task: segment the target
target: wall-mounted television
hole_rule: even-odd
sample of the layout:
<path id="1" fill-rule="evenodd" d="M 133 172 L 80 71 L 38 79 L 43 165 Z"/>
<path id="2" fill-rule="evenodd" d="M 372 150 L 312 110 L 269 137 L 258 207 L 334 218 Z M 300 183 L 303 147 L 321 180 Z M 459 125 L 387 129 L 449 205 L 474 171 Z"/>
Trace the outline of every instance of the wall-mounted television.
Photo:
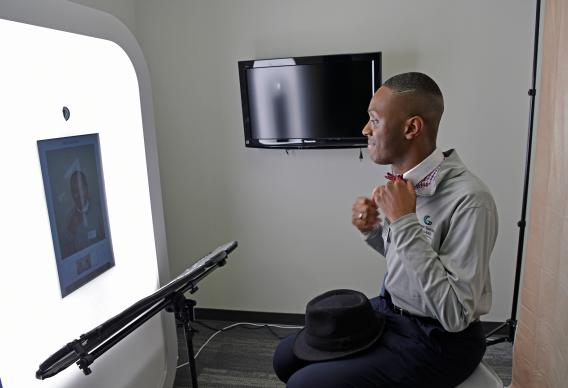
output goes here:
<path id="1" fill-rule="evenodd" d="M 368 120 L 367 107 L 372 96 L 381 83 L 381 52 L 365 53 L 314 56 L 238 61 L 245 140 L 245 146 L 259 148 L 350 148 L 365 147 L 368 139 L 360 132 Z"/>

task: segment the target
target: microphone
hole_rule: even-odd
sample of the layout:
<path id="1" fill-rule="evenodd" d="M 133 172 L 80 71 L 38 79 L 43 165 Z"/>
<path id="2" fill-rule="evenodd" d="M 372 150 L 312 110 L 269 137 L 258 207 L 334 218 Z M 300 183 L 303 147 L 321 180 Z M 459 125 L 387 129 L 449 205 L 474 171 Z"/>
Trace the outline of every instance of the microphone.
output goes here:
<path id="1" fill-rule="evenodd" d="M 42 380 L 52 376 L 79 360 L 81 356 L 85 354 L 85 352 L 80 340 L 75 340 L 63 346 L 61 349 L 57 351 L 40 364 L 39 368 L 36 372 L 36 379 Z"/>

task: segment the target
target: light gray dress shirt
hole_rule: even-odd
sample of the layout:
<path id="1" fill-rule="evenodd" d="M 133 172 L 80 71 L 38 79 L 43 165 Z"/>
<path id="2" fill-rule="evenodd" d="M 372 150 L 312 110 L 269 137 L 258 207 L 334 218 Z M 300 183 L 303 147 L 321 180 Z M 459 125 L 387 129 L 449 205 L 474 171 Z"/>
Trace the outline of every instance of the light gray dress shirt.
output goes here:
<path id="1" fill-rule="evenodd" d="M 465 167 L 454 149 L 443 153 L 437 150 L 420 164 L 402 176 L 406 179 L 410 179 L 416 184 L 417 200 L 416 213 L 408 214 L 391 223 L 386 219 L 373 231 L 365 235 L 367 243 L 386 258 L 387 270 L 384 285 L 395 305 L 413 314 L 437 319 L 446 330 L 453 332 L 464 330 L 471 323 L 490 310 L 492 294 L 489 261 L 498 233 L 498 219 L 497 210 L 492 196 L 485 184 Z"/>

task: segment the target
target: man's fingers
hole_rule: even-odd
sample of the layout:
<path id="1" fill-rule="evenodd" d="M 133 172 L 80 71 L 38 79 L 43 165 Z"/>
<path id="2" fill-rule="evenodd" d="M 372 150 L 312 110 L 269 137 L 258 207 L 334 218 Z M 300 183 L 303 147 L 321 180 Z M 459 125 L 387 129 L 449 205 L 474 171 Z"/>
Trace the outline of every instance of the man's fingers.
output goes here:
<path id="1" fill-rule="evenodd" d="M 416 192 L 415 191 L 415 187 L 413 182 L 409 180 L 407 180 L 406 183 L 408 190 L 412 193 Z"/>
<path id="2" fill-rule="evenodd" d="M 360 232 L 365 233 L 369 232 L 375 229 L 381 222 L 377 205 L 373 199 L 363 197 L 359 197 L 353 205 L 352 210 L 352 223 Z"/>
<path id="3" fill-rule="evenodd" d="M 375 228 L 380 221 L 378 218 L 378 213 L 377 206 L 372 199 L 364 197 L 359 197 L 353 205 L 352 210 L 352 224 L 358 228 L 361 232 L 367 232 Z"/>
<path id="4" fill-rule="evenodd" d="M 367 209 L 375 207 L 374 201 L 368 198 L 363 197 L 359 197 L 355 202 L 352 207 L 352 211 L 354 212 L 358 212 L 367 211 Z"/>
<path id="5" fill-rule="evenodd" d="M 379 190 L 380 192 L 381 186 L 378 186 L 374 188 L 372 192 L 372 196 L 371 197 L 375 204 L 379 203 L 378 202 Z"/>
<path id="6" fill-rule="evenodd" d="M 386 190 L 386 186 L 377 186 L 373 191 L 373 198 L 374 204 L 378 206 L 382 199 Z"/>
<path id="7" fill-rule="evenodd" d="M 374 220 L 378 215 L 378 214 L 377 210 L 373 207 L 368 207 L 370 208 L 364 208 L 358 209 L 353 211 L 353 219 L 355 220 L 359 220 L 365 222 L 368 220 Z"/>

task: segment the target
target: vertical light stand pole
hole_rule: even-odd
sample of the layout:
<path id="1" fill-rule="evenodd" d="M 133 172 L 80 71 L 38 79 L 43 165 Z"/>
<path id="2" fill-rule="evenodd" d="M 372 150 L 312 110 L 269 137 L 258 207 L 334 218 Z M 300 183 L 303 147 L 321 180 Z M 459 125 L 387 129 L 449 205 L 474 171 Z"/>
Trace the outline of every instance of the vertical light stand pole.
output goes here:
<path id="1" fill-rule="evenodd" d="M 521 276 L 526 223 L 526 213 L 528 198 L 532 148 L 535 103 L 536 95 L 536 85 L 538 58 L 541 0 L 537 0 L 536 7 L 533 58 L 532 77 L 532 83 L 531 88 L 528 92 L 530 100 L 529 122 L 526 157 L 521 216 L 520 221 L 516 224 L 519 228 L 519 234 L 514 289 L 511 313 L 510 319 L 487 334 L 486 339 L 503 328 L 508 327 L 508 336 L 486 341 L 488 346 L 507 341 L 513 344 L 515 335 L 517 323 L 517 309 Z"/>

